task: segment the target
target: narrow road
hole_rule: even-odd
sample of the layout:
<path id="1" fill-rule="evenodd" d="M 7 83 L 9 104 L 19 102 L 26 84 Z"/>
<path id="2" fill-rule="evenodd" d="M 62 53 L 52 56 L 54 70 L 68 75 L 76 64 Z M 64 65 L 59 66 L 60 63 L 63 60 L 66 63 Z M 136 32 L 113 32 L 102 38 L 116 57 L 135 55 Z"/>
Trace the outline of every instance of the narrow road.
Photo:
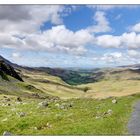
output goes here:
<path id="1" fill-rule="evenodd" d="M 134 111 L 133 111 L 130 119 L 128 123 L 128 131 L 130 135 L 135 135 L 140 136 L 140 101 L 136 102 L 136 104 L 134 106 Z"/>

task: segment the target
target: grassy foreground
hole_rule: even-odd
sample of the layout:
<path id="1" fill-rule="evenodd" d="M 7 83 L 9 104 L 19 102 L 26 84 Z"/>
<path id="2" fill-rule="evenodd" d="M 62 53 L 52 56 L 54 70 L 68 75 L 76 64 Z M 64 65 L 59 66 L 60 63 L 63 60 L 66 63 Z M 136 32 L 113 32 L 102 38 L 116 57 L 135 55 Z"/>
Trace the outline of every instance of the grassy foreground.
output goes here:
<path id="1" fill-rule="evenodd" d="M 53 101 L 49 101 L 49 107 L 40 107 L 38 104 L 43 100 L 35 99 L 30 99 L 24 98 L 22 103 L 15 102 L 15 96 L 9 96 L 10 100 L 8 103 L 10 103 L 10 106 L 5 105 L 5 100 L 3 96 L 4 95 L 0 95 L 0 135 L 2 135 L 4 131 L 8 131 L 15 135 L 127 135 L 127 123 L 130 116 L 132 110 L 132 106 L 135 101 L 140 98 L 140 94 L 116 98 L 117 102 L 116 104 L 113 104 L 112 101 L 113 98 L 104 99 L 100 100 L 92 99 L 74 99 Z M 73 106 L 62 109 L 58 107 L 58 103 L 59 105 L 63 104 L 67 105 L 71 104 Z M 19 117 L 19 112 L 24 112 L 26 115 L 23 117 Z M 110 114 L 105 113 L 109 110 L 113 112 Z"/>

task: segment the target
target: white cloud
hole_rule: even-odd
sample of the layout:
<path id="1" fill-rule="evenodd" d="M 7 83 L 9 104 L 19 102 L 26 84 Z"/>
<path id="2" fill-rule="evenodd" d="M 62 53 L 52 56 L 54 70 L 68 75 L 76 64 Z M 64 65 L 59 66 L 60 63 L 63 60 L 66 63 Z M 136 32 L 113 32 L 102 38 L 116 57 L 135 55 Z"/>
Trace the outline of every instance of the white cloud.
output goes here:
<path id="1" fill-rule="evenodd" d="M 136 58 L 140 58 L 140 54 L 139 56 L 140 52 L 136 50 L 128 50 L 127 52 L 130 57 Z"/>
<path id="2" fill-rule="evenodd" d="M 95 39 L 97 39 L 96 45 L 107 48 L 119 48 L 121 44 L 121 37 L 117 36 L 109 35 L 101 35 L 103 36 L 99 36 Z"/>
<path id="3" fill-rule="evenodd" d="M 33 6 L 27 5 L 15 5 L 11 6 L 0 6 L 0 31 L 3 32 L 19 34 L 22 34 L 38 32 L 39 29 L 41 25 L 43 25 L 44 22 L 46 22 L 50 21 L 51 23 L 56 25 L 61 24 L 63 23 L 62 14 L 65 11 L 65 7 L 62 5 L 31 5 Z"/>
<path id="4" fill-rule="evenodd" d="M 89 26 L 87 29 L 88 31 L 92 33 L 92 32 L 95 33 L 102 32 L 106 32 L 111 31 L 111 27 L 109 26 L 109 22 L 105 16 L 106 16 L 105 12 L 99 11 L 97 11 L 94 16 L 93 19 L 94 20 L 98 23 L 95 25 Z"/>
<path id="5" fill-rule="evenodd" d="M 129 27 L 131 31 L 138 32 L 140 32 L 140 23 L 138 23 L 133 26 Z"/>
<path id="6" fill-rule="evenodd" d="M 132 32 L 128 33 L 123 33 L 123 34 L 119 36 L 107 35 L 101 35 L 96 37 L 95 45 L 102 47 L 109 48 L 128 48 L 133 49 L 140 48 L 140 34 L 136 34 L 135 32 Z"/>
<path id="7" fill-rule="evenodd" d="M 18 49 L 24 49 L 38 51 L 39 49 L 39 51 L 43 50 L 51 52 L 59 52 L 57 51 L 63 52 L 75 54 L 80 55 L 86 52 L 85 46 L 90 43 L 93 42 L 94 38 L 94 36 L 90 34 L 89 33 L 87 30 L 81 30 L 74 32 L 68 29 L 63 25 L 57 25 L 59 26 L 52 27 L 52 29 L 47 30 L 42 33 L 38 33 L 26 35 L 25 38 L 21 39 L 18 37 L 9 35 L 8 37 L 7 34 L 3 35 L 2 36 L 1 34 L 2 38 L 0 38 L 1 43 L 1 46 L 6 47 Z"/>
<path id="8" fill-rule="evenodd" d="M 120 52 L 114 52 L 112 53 L 105 53 L 101 58 L 101 60 L 107 62 L 105 63 L 110 63 L 121 62 L 123 57 L 122 53 Z"/>

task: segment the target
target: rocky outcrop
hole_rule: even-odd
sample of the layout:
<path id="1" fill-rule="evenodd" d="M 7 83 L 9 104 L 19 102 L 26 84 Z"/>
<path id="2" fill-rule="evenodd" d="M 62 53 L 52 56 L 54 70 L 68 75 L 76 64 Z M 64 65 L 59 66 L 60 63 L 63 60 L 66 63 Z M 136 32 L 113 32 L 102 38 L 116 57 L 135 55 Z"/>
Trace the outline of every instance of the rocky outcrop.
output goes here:
<path id="1" fill-rule="evenodd" d="M 4 60 L 0 59 L 0 77 L 1 75 L 2 79 L 7 80 L 9 80 L 7 76 L 8 75 L 17 79 L 20 81 L 24 81 L 22 79 L 10 64 L 6 63 Z"/>

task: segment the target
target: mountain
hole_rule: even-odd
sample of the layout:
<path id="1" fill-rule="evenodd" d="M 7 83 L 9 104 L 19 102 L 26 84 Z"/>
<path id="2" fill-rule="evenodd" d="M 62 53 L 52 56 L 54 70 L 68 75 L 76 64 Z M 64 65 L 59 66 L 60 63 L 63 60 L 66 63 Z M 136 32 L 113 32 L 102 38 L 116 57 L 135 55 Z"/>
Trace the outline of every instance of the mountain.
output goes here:
<path id="1" fill-rule="evenodd" d="M 9 80 L 8 75 L 17 79 L 20 81 L 24 81 L 22 79 L 16 71 L 13 66 L 17 67 L 16 66 L 16 64 L 14 64 L 7 60 L 1 56 L 0 57 L 0 77 L 1 75 L 2 79 L 7 80 Z"/>

